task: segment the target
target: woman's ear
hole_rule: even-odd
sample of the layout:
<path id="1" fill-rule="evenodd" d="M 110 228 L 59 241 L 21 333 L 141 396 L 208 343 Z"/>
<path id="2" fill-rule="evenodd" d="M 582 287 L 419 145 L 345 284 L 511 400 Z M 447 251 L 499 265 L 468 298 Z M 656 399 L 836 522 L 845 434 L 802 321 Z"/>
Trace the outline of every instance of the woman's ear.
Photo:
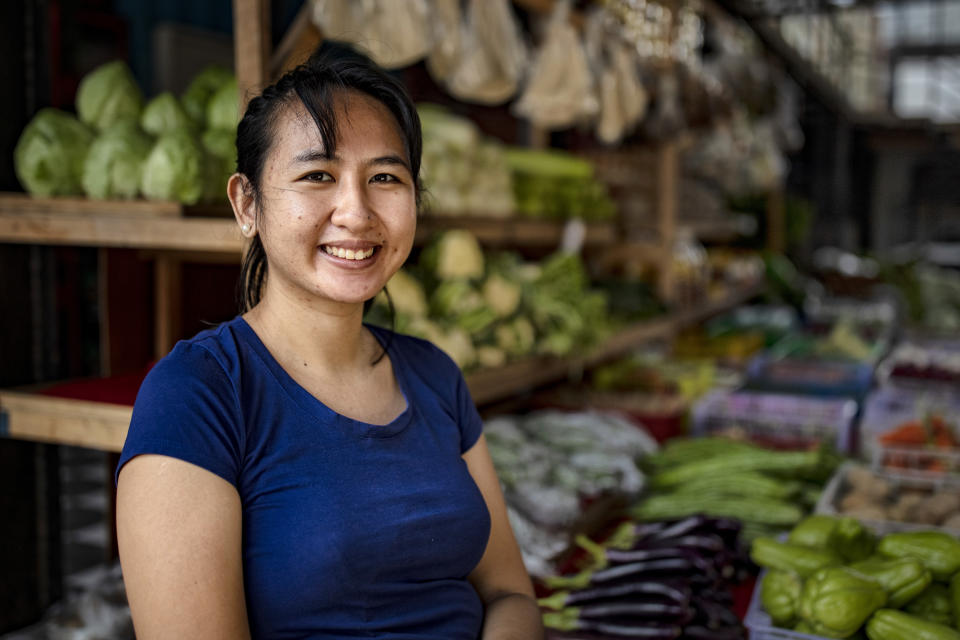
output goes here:
<path id="1" fill-rule="evenodd" d="M 256 204 L 252 187 L 244 174 L 234 173 L 229 179 L 227 185 L 227 193 L 234 214 L 242 234 L 246 238 L 251 238 L 257 233 L 256 222 Z"/>

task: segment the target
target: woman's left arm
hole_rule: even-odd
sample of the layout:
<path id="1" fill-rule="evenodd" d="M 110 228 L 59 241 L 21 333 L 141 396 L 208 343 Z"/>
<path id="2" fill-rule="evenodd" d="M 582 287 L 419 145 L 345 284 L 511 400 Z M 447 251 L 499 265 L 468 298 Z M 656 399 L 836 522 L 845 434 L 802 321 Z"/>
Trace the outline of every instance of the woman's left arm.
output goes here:
<path id="1" fill-rule="evenodd" d="M 484 603 L 485 613 L 482 640 L 540 640 L 545 636 L 531 581 L 525 567 L 508 519 L 507 509 L 485 439 L 482 434 L 476 444 L 463 454 L 463 458 L 486 503 L 491 519 L 491 532 L 485 552 L 469 578 Z"/>

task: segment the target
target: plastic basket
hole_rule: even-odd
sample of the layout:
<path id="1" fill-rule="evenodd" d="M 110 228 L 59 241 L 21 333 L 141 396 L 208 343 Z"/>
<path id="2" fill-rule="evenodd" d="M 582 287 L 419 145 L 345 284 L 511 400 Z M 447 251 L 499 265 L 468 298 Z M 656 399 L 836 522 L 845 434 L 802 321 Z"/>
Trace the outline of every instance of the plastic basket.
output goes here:
<path id="1" fill-rule="evenodd" d="M 862 465 L 848 461 L 839 467 L 825 487 L 814 509 L 814 513 L 830 515 L 843 515 L 839 507 L 839 503 L 847 488 L 847 476 L 853 467 Z M 940 490 L 946 488 L 955 489 L 960 493 L 960 479 L 943 476 L 932 478 L 892 474 L 882 470 L 870 469 L 875 473 L 892 484 L 897 489 Z M 960 537 L 960 529 L 949 528 L 933 524 L 857 518 L 879 535 L 899 531 L 912 531 L 936 528 Z"/>
<path id="2" fill-rule="evenodd" d="M 774 358 L 765 353 L 751 360 L 747 373 L 747 386 L 754 389 L 823 396 L 842 396 L 860 398 L 871 388 L 875 368 L 869 364 L 811 358 Z"/>
<path id="3" fill-rule="evenodd" d="M 744 618 L 744 625 L 749 631 L 750 640 L 824 640 L 822 636 L 797 632 L 775 626 L 761 604 L 761 595 L 762 582 L 768 572 L 764 569 L 759 576 L 756 582 L 747 612 Z"/>
<path id="4" fill-rule="evenodd" d="M 709 393 L 694 406 L 691 432 L 696 435 L 725 433 L 743 436 L 766 446 L 785 449 L 806 449 L 825 441 L 832 442 L 841 452 L 852 453 L 855 448 L 855 419 L 858 407 L 854 400 L 847 398 L 828 398 L 772 393 L 745 390 L 733 391 L 722 390 Z"/>
<path id="5" fill-rule="evenodd" d="M 860 423 L 860 435 L 864 454 L 874 468 L 883 470 L 899 477 L 918 476 L 934 479 L 944 474 L 960 475 L 960 447 L 942 447 L 884 444 L 882 436 L 909 422 L 923 421 L 936 415 L 951 431 L 955 439 L 960 437 L 957 427 L 960 422 L 960 394 L 948 393 L 939 388 L 917 390 L 894 387 L 883 387 L 872 392 L 865 401 L 863 413 Z"/>

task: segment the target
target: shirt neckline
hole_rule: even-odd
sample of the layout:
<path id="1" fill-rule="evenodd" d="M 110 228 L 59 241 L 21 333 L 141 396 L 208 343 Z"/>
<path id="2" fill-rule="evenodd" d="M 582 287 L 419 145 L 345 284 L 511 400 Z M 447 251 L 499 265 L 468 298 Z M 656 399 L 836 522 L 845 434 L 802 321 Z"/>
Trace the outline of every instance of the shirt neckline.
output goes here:
<path id="1" fill-rule="evenodd" d="M 394 377 L 404 399 L 406 406 L 400 414 L 387 424 L 373 424 L 345 416 L 331 409 L 301 385 L 283 368 L 242 315 L 237 315 L 235 324 L 240 330 L 241 335 L 254 351 L 280 385 L 292 399 L 306 411 L 326 423 L 333 422 L 365 438 L 386 438 L 399 434 L 410 424 L 414 410 L 406 378 L 396 350 L 386 343 L 386 337 L 380 328 L 364 324 L 381 346 L 386 350 L 392 366 Z"/>

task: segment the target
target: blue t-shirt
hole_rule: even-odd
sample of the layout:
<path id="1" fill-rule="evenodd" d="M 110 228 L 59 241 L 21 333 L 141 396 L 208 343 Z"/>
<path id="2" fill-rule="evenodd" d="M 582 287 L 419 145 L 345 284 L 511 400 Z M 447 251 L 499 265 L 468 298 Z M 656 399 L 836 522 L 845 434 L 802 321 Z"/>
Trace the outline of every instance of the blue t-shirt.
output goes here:
<path id="1" fill-rule="evenodd" d="M 151 453 L 176 457 L 210 470 L 235 486 L 242 501 L 243 573 L 250 627 L 254 638 L 383 638 L 413 640 L 477 639 L 482 625 L 483 604 L 466 578 L 484 553 L 491 523 L 484 500 L 461 457 L 479 438 L 483 426 L 458 368 L 449 357 L 428 342 L 380 329 L 368 327 L 387 350 L 408 407 L 389 425 L 370 425 L 331 411 L 291 378 L 241 317 L 237 318 L 180 343 L 152 369 L 140 389 L 117 471 L 135 455 Z"/>

